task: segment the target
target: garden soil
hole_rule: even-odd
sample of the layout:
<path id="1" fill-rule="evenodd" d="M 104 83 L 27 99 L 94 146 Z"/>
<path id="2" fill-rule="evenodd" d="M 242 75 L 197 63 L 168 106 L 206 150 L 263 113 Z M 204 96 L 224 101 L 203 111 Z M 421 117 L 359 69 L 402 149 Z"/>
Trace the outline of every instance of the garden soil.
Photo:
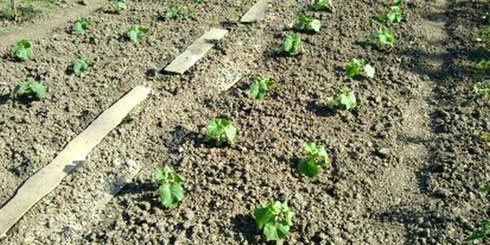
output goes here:
<path id="1" fill-rule="evenodd" d="M 478 193 L 478 189 L 490 179 L 489 147 L 478 139 L 480 133 L 490 130 L 489 103 L 473 93 L 475 63 L 487 53 L 481 43 L 474 42 L 474 33 L 489 20 L 484 17 L 490 9 L 490 3 L 458 0 L 411 1 L 403 6 L 404 23 L 392 26 L 398 37 L 392 52 L 381 52 L 362 43 L 380 25 L 371 17 L 388 8 L 391 2 L 366 0 L 334 1 L 336 12 L 310 12 L 324 23 L 321 32 L 314 35 L 302 34 L 306 52 L 299 57 L 285 57 L 278 52 L 282 40 L 289 33 L 298 13 L 306 9 L 307 1 L 272 1 L 265 20 L 256 24 L 244 25 L 237 22 L 255 1 L 206 1 L 196 5 L 192 15 L 178 20 L 165 20 L 165 10 L 171 3 L 167 1 L 131 1 L 129 10 L 116 15 L 100 10 L 89 16 L 90 32 L 83 36 L 72 35 L 69 22 L 59 27 L 48 37 L 34 41 L 35 60 L 23 63 L 10 61 L 7 49 L 0 65 L 1 86 L 0 123 L 0 205 L 8 201 L 23 181 L 52 160 L 63 147 L 101 113 L 134 86 L 143 85 L 153 88 L 153 94 L 125 119 L 60 186 L 29 211 L 0 244 L 258 244 L 265 243 L 251 216 L 256 205 L 273 200 L 285 200 L 296 212 L 294 224 L 285 244 L 459 244 L 490 215 L 489 198 Z M 182 76 L 160 73 L 162 68 L 207 30 L 218 26 L 230 29 L 228 35 L 202 60 Z M 152 172 L 168 164 L 185 176 L 185 198 L 175 210 L 165 210 L 158 201 Z M 108 204 L 93 212 L 87 209 L 97 201 L 91 195 L 120 165 L 140 165 L 142 169 Z M 301 178 L 295 167 L 302 156 L 302 145 L 310 140 L 327 147 L 333 163 L 316 178 Z M 215 147 L 204 141 L 205 126 L 209 120 L 220 115 L 230 117 L 239 131 L 236 144 L 225 147 Z M 9 95 L 16 83 L 28 79 L 39 80 L 48 86 L 48 98 L 28 105 L 10 100 Z M 348 87 L 356 92 L 359 106 L 353 112 L 334 113 L 326 109 L 324 101 L 336 88 Z M 362 56 L 377 69 L 375 79 L 352 80 L 343 75 L 343 67 L 348 60 Z M 264 100 L 251 99 L 247 92 L 250 81 L 257 76 L 269 77 L 277 81 Z M 132 23 L 150 27 L 151 32 L 137 45 L 128 42 L 122 34 Z M 70 67 L 80 55 L 94 60 L 94 66 L 81 77 L 73 75 Z"/>

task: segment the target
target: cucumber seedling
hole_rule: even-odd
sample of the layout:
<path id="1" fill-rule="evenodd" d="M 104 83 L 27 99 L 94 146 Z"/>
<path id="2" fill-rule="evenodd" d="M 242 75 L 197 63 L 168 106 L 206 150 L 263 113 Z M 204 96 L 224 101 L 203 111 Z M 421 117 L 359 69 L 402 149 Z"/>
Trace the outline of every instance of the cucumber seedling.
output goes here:
<path id="1" fill-rule="evenodd" d="M 17 99 L 38 100 L 45 98 L 46 92 L 46 87 L 42 84 L 36 81 L 24 81 L 17 84 L 12 92 L 12 99 L 17 100 Z"/>
<path id="2" fill-rule="evenodd" d="M 257 77 L 259 78 L 255 78 L 249 89 L 249 93 L 253 98 L 258 99 L 263 99 L 267 93 L 270 87 L 276 83 L 271 79 L 263 78 Z"/>
<path id="3" fill-rule="evenodd" d="M 401 23 L 403 19 L 401 8 L 400 6 L 396 5 L 390 7 L 390 11 L 381 13 L 376 16 L 376 19 L 381 22 L 386 23 L 386 22 L 397 23 Z"/>
<path id="4" fill-rule="evenodd" d="M 300 161 L 298 165 L 298 171 L 301 176 L 316 177 L 319 173 L 321 168 L 327 167 L 331 165 L 331 160 L 323 146 L 317 146 L 314 142 L 309 142 L 304 145 L 305 155 Z"/>
<path id="5" fill-rule="evenodd" d="M 370 78 L 374 78 L 375 72 L 375 68 L 365 62 L 364 59 L 360 59 L 354 58 L 346 64 L 345 68 L 345 72 L 348 77 L 352 78 L 361 77 Z"/>
<path id="6" fill-rule="evenodd" d="M 299 35 L 294 33 L 295 34 L 289 34 L 285 39 L 282 45 L 282 52 L 290 56 L 295 56 L 304 52 L 303 44 Z"/>
<path id="7" fill-rule="evenodd" d="M 83 73 L 87 71 L 88 69 L 92 64 L 89 60 L 83 57 L 80 57 L 80 58 L 76 60 L 73 66 L 73 70 L 74 74 L 78 75 L 79 76 Z"/>
<path id="8" fill-rule="evenodd" d="M 309 16 L 303 15 L 301 17 L 300 15 L 298 22 L 295 24 L 295 28 L 296 30 L 308 33 L 315 33 L 319 32 L 321 27 L 321 23 L 320 20 L 317 19 Z"/>
<path id="9" fill-rule="evenodd" d="M 480 96 L 484 99 L 489 99 L 490 97 L 490 80 L 484 80 L 484 81 L 476 83 L 473 88 L 474 93 Z"/>
<path id="10" fill-rule="evenodd" d="M 295 214 L 288 206 L 286 202 L 274 201 L 276 202 L 269 202 L 265 204 L 258 206 L 254 211 L 253 217 L 254 217 L 258 229 L 262 231 L 268 241 L 275 241 L 280 240 L 286 238 L 290 230 L 293 225 L 293 218 Z"/>
<path id="11" fill-rule="evenodd" d="M 17 42 L 17 43 L 12 46 L 11 54 L 11 58 L 14 60 L 23 61 L 27 61 L 32 59 L 33 58 L 33 54 L 32 45 L 30 41 L 24 39 Z"/>
<path id="12" fill-rule="evenodd" d="M 335 9 L 333 5 L 331 0 L 313 0 L 313 1 L 310 7 L 311 7 L 312 10 L 319 11 L 328 11 L 332 12 L 336 10 Z"/>
<path id="13" fill-rule="evenodd" d="M 473 232 L 466 240 L 468 242 L 472 242 L 485 239 L 488 236 L 490 236 L 490 219 L 489 219 L 485 221 L 482 228 L 478 230 Z"/>
<path id="14" fill-rule="evenodd" d="M 391 51 L 394 46 L 395 39 L 395 35 L 393 31 L 390 29 L 386 27 L 382 26 L 378 30 L 376 34 L 372 35 L 368 38 L 368 43 L 375 46 L 378 50 L 383 51 Z"/>
<path id="15" fill-rule="evenodd" d="M 149 29 L 145 27 L 138 25 L 132 25 L 128 31 L 126 33 L 127 37 L 132 41 L 135 43 L 139 43 L 144 36 L 149 32 Z"/>
<path id="16" fill-rule="evenodd" d="M 490 70 L 490 60 L 485 59 L 481 59 L 477 64 L 474 73 L 477 77 L 478 76 L 482 75 L 486 73 Z"/>
<path id="17" fill-rule="evenodd" d="M 118 14 L 127 9 L 127 6 L 124 0 L 109 0 L 109 5 L 112 11 L 113 12 Z"/>
<path id="18" fill-rule="evenodd" d="M 171 209 L 175 208 L 178 204 L 184 197 L 184 190 L 182 186 L 182 182 L 184 181 L 184 177 L 176 172 L 169 166 L 165 166 L 162 170 L 157 170 L 159 171 L 154 172 L 154 177 L 159 183 L 159 187 L 157 191 L 159 195 L 159 199 L 162 205 L 167 208 Z"/>
<path id="19" fill-rule="evenodd" d="M 89 22 L 87 18 L 81 18 L 77 20 L 74 23 L 73 27 L 73 31 L 77 34 L 81 35 L 85 34 L 88 30 L 88 28 Z"/>
<path id="20" fill-rule="evenodd" d="M 480 139 L 489 146 L 490 146 L 490 132 L 485 132 L 480 135 Z"/>
<path id="21" fill-rule="evenodd" d="M 326 101 L 326 107 L 332 110 L 347 111 L 354 109 L 357 105 L 357 100 L 354 92 L 349 89 L 350 88 L 345 87 L 344 88 L 338 89 L 334 95 L 335 96 L 328 97 Z"/>
<path id="22" fill-rule="evenodd" d="M 175 5 L 171 5 L 166 11 L 166 13 L 165 15 L 167 19 L 177 19 L 186 15 L 188 15 L 192 13 L 192 8 L 191 10 L 190 6 L 183 4 L 173 4 Z"/>
<path id="23" fill-rule="evenodd" d="M 232 124 L 231 120 L 224 117 L 220 117 L 214 119 L 210 121 L 206 128 L 206 140 L 214 142 L 218 147 L 225 143 L 234 144 L 234 141 L 237 134 L 237 130 Z"/>

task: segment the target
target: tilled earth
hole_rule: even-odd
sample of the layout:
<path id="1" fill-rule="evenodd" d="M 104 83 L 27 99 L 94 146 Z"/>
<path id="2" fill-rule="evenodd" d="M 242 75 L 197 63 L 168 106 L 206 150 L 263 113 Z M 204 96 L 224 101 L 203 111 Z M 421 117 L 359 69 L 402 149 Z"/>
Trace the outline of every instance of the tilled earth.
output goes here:
<path id="1" fill-rule="evenodd" d="M 134 2 L 131 10 L 118 16 L 100 12 L 91 16 L 93 33 L 81 38 L 61 31 L 48 40 L 38 41 L 37 59 L 25 65 L 6 61 L 0 64 L 0 73 L 8 81 L 3 93 L 7 94 L 17 81 L 27 77 L 40 79 L 50 87 L 48 100 L 28 106 L 7 100 L 2 107 L 0 136 L 5 139 L 0 149 L 0 204 L 12 196 L 17 186 L 35 171 L 49 163 L 68 141 L 82 130 L 102 111 L 135 85 L 149 85 L 155 90 L 154 95 L 101 143 L 80 170 L 67 177 L 66 184 L 49 195 L 24 217 L 5 240 L 5 244 L 21 243 L 34 237 L 40 243 L 175 244 L 255 244 L 264 242 L 251 215 L 256 205 L 272 200 L 287 200 L 296 212 L 295 224 L 286 242 L 290 244 L 459 244 L 490 215 L 489 199 L 476 191 L 490 179 L 489 148 L 477 138 L 479 133 L 490 130 L 488 102 L 473 94 L 473 66 L 487 52 L 470 37 L 487 21 L 483 17 L 490 4 L 467 1 L 414 1 L 403 6 L 405 22 L 392 27 L 398 35 L 395 50 L 385 54 L 360 43 L 380 25 L 370 17 L 389 7 L 382 2 L 364 1 L 335 2 L 336 13 L 311 13 L 325 24 L 318 35 L 302 35 L 307 52 L 298 58 L 284 57 L 276 51 L 299 12 L 307 7 L 305 1 L 273 2 L 264 22 L 248 26 L 235 23 L 254 1 L 209 1 L 202 4 L 193 16 L 177 22 L 160 20 L 166 2 Z M 66 205 L 91 189 L 75 184 L 81 179 L 98 171 L 109 171 L 114 161 L 132 159 L 143 166 L 142 172 L 106 206 L 101 215 L 91 220 L 81 235 L 67 235 L 70 228 L 49 220 L 34 220 L 55 207 L 68 212 L 77 212 L 76 204 Z M 211 26 L 219 24 L 230 29 L 230 33 L 210 55 L 181 77 L 157 74 L 157 70 Z M 158 202 L 151 173 L 164 165 L 170 165 L 185 176 L 186 197 L 179 207 L 171 211 L 164 210 Z M 300 178 L 295 169 L 302 152 L 303 142 L 314 141 L 327 147 L 334 164 L 316 179 Z M 230 147 L 215 148 L 204 142 L 204 127 L 210 119 L 220 115 L 231 117 L 239 132 L 236 144 Z M 345 86 L 353 89 L 358 96 L 359 107 L 350 113 L 335 114 L 325 108 L 324 101 L 333 90 Z M 377 69 L 374 80 L 347 79 L 342 70 L 346 62 L 354 57 L 363 57 Z M 123 41 L 121 26 L 133 22 L 149 25 L 153 32 L 138 47 Z M 96 67 L 81 79 L 64 73 L 67 65 L 82 53 L 96 59 Z M 248 87 L 254 76 L 272 77 L 277 82 L 264 100 L 253 100 L 247 94 Z M 237 72 L 243 75 L 241 81 L 224 93 L 212 86 Z"/>

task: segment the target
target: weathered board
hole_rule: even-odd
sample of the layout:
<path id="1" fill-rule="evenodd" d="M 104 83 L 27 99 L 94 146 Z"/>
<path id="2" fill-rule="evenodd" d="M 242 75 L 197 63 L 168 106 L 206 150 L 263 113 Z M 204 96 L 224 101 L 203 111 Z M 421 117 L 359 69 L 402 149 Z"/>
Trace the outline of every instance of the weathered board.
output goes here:
<path id="1" fill-rule="evenodd" d="M 183 74 L 186 71 L 191 67 L 209 51 L 216 43 L 218 41 L 224 37 L 228 32 L 227 30 L 218 28 L 214 28 L 209 31 L 203 35 L 192 44 L 181 54 L 176 58 L 166 67 L 165 67 L 164 71 L 171 73 Z"/>
<path id="2" fill-rule="evenodd" d="M 37 172 L 26 181 L 17 191 L 14 197 L 7 202 L 0 210 L 0 237 L 5 236 L 9 229 L 32 207 L 45 196 L 58 186 L 66 175 L 74 170 L 78 164 L 84 162 L 87 156 L 98 143 L 113 129 L 118 126 L 127 114 L 138 104 L 147 98 L 151 90 L 149 88 L 138 86 L 133 89 L 103 113 L 95 120 L 81 133 L 71 141 L 57 157 L 49 164 Z"/>
<path id="3" fill-rule="evenodd" d="M 261 20 L 265 17 L 265 13 L 267 9 L 268 5 L 268 0 L 259 0 L 241 19 L 240 21 L 243 23 L 249 23 L 256 22 Z"/>

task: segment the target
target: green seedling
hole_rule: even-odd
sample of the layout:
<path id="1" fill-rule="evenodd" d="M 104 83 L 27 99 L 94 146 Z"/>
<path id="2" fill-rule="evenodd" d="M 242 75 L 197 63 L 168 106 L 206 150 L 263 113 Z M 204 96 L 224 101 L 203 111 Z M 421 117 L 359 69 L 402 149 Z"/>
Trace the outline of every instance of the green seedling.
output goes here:
<path id="1" fill-rule="evenodd" d="M 307 32 L 308 33 L 315 33 L 319 32 L 321 27 L 321 23 L 320 20 L 317 19 L 309 16 L 303 15 L 301 16 L 300 16 L 298 21 L 295 26 L 295 29 L 299 31 Z"/>
<path id="2" fill-rule="evenodd" d="M 350 62 L 346 64 L 345 68 L 345 72 L 347 76 L 352 78 L 357 77 L 359 77 L 374 78 L 375 72 L 375 68 L 365 62 L 364 59 L 359 59 L 355 58 L 350 61 Z"/>
<path id="3" fill-rule="evenodd" d="M 357 100 L 354 92 L 352 91 L 348 88 L 344 87 L 344 88 L 339 89 L 334 96 L 330 97 L 327 98 L 326 103 L 327 108 L 334 110 L 346 111 L 354 109 L 357 105 Z"/>
<path id="4" fill-rule="evenodd" d="M 489 99 L 490 97 L 490 80 L 484 80 L 484 81 L 476 83 L 473 88 L 474 93 L 480 96 L 484 99 Z"/>
<path id="5" fill-rule="evenodd" d="M 490 146 L 490 132 L 484 132 L 486 133 L 482 133 L 480 136 L 480 139 L 484 142 L 489 146 Z"/>
<path id="6" fill-rule="evenodd" d="M 76 60 L 73 66 L 73 70 L 75 74 L 79 76 L 80 75 L 88 70 L 88 68 L 92 65 L 90 61 L 87 59 L 83 57 L 80 57 L 80 58 Z"/>
<path id="7" fill-rule="evenodd" d="M 316 11 L 331 11 L 331 12 L 335 11 L 335 9 L 333 5 L 331 0 L 313 0 L 313 3 L 311 4 L 311 8 Z"/>
<path id="8" fill-rule="evenodd" d="M 262 78 L 258 77 L 260 78 L 255 78 L 249 89 L 249 92 L 252 97 L 256 99 L 263 99 L 267 93 L 270 87 L 275 84 L 274 80 L 265 78 Z"/>
<path id="9" fill-rule="evenodd" d="M 479 192 L 483 193 L 481 194 L 486 194 L 490 193 L 490 185 L 485 185 L 487 186 L 482 186 L 484 187 L 480 188 Z M 488 137 L 489 142 L 488 140 L 489 145 L 490 143 L 490 132 L 488 135 L 489 139 Z"/>
<path id="10" fill-rule="evenodd" d="M 154 178 L 160 183 L 159 187 L 157 191 L 159 195 L 159 199 L 162 205 L 167 208 L 171 209 L 175 208 L 178 204 L 184 197 L 184 190 L 182 184 L 184 177 L 176 172 L 169 166 L 165 166 L 162 170 L 157 170 L 159 171 L 154 172 Z"/>
<path id="11" fill-rule="evenodd" d="M 145 27 L 138 25 L 132 25 L 128 31 L 127 30 L 126 34 L 129 38 L 131 40 L 135 43 L 139 43 L 144 36 L 149 32 L 149 29 Z"/>
<path id="12" fill-rule="evenodd" d="M 466 240 L 468 242 L 474 242 L 476 241 L 485 239 L 488 236 L 490 236 L 490 219 L 486 220 L 482 228 L 472 233 Z"/>
<path id="13" fill-rule="evenodd" d="M 34 81 L 26 81 L 18 83 L 12 92 L 12 98 L 15 100 L 20 99 L 37 100 L 35 99 L 40 100 L 44 98 L 46 94 L 46 87 L 42 84 L 38 82 Z"/>
<path id="14" fill-rule="evenodd" d="M 394 0 L 394 5 L 399 6 L 406 2 L 408 0 Z"/>
<path id="15" fill-rule="evenodd" d="M 392 30 L 388 28 L 383 26 L 378 29 L 377 33 L 369 37 L 368 42 L 370 43 L 382 51 L 390 51 L 394 46 L 395 39 L 395 35 L 393 31 Z"/>
<path id="16" fill-rule="evenodd" d="M 476 76 L 478 76 L 482 75 L 486 73 L 490 70 L 490 60 L 485 59 L 481 59 L 477 64 L 474 72 Z"/>
<path id="17" fill-rule="evenodd" d="M 488 50 L 489 48 L 490 50 L 490 25 L 487 25 L 480 29 L 480 31 L 478 33 L 478 39 L 479 41 L 483 41 L 486 45 Z"/>
<path id="18" fill-rule="evenodd" d="M 303 44 L 301 40 L 301 37 L 297 34 L 291 34 L 286 37 L 286 38 L 283 43 L 282 47 L 282 51 L 290 56 L 295 56 L 303 52 L 304 52 Z"/>
<path id="19" fill-rule="evenodd" d="M 263 233 L 268 241 L 275 241 L 280 240 L 286 238 L 290 230 L 293 225 L 293 218 L 295 214 L 292 210 L 288 207 L 287 202 L 282 202 L 276 201 L 274 202 L 270 202 L 266 204 L 260 205 L 255 209 L 253 217 L 259 230 L 263 231 Z"/>
<path id="20" fill-rule="evenodd" d="M 305 156 L 300 161 L 298 165 L 298 171 L 301 176 L 316 177 L 319 173 L 321 168 L 327 167 L 331 165 L 331 161 L 324 147 L 322 146 L 317 146 L 315 143 L 311 142 L 304 145 L 305 152 Z"/>
<path id="21" fill-rule="evenodd" d="M 397 23 L 401 23 L 403 19 L 401 9 L 401 7 L 396 5 L 391 7 L 389 12 L 384 12 L 377 15 L 377 20 L 384 23 L 387 22 Z"/>
<path id="22" fill-rule="evenodd" d="M 113 12 L 118 14 L 127 9 L 127 6 L 124 0 L 109 0 L 109 4 Z"/>
<path id="23" fill-rule="evenodd" d="M 229 119 L 222 117 L 213 119 L 207 126 L 206 131 L 206 140 L 214 142 L 217 146 L 219 146 L 225 143 L 234 144 L 234 140 L 237 134 L 237 129 L 233 126 L 231 121 Z"/>
<path id="24" fill-rule="evenodd" d="M 78 34 L 81 35 L 85 34 L 88 30 L 88 27 L 89 23 L 87 18 L 81 18 L 77 20 L 74 23 L 73 27 L 73 31 Z"/>
<path id="25" fill-rule="evenodd" d="M 14 44 L 11 51 L 11 55 L 12 59 L 16 60 L 27 61 L 32 59 L 33 57 L 32 43 L 27 40 L 21 40 Z"/>
<path id="26" fill-rule="evenodd" d="M 183 4 L 174 4 L 169 7 L 166 12 L 166 15 L 165 15 L 167 19 L 176 19 L 192 13 L 192 9 L 188 6 Z"/>

